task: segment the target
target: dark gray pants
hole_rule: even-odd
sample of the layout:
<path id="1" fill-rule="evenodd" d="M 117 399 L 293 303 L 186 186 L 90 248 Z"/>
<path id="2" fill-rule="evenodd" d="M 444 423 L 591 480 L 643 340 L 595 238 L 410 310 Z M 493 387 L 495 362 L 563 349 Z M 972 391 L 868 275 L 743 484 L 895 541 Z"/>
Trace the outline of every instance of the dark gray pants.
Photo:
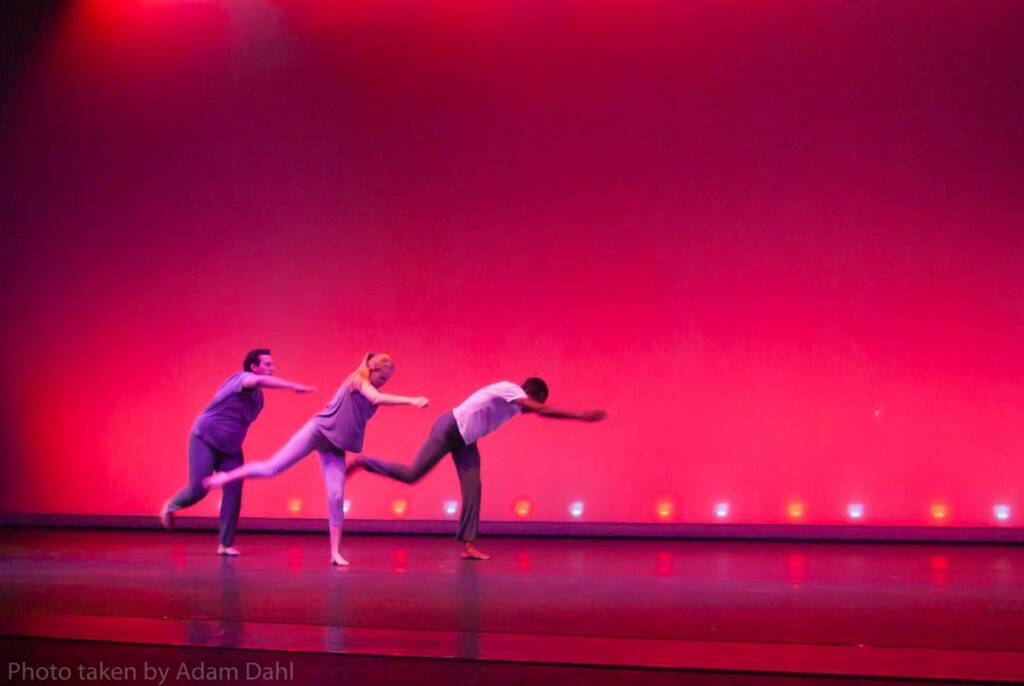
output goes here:
<path id="1" fill-rule="evenodd" d="M 208 491 L 202 486 L 202 480 L 216 471 L 229 471 L 243 465 L 243 453 L 230 454 L 219 451 L 192 433 L 189 443 L 188 458 L 189 462 L 188 483 L 172 498 L 167 511 L 174 512 L 197 503 L 205 497 Z M 220 543 L 225 546 L 231 546 L 236 533 L 241 504 L 242 488 L 242 479 L 223 486 L 220 510 Z"/>
<path id="2" fill-rule="evenodd" d="M 368 471 L 410 484 L 415 483 L 431 470 L 448 453 L 452 454 L 461 486 L 462 504 L 457 535 L 459 541 L 476 541 L 480 514 L 481 491 L 480 468 L 480 457 L 476 443 L 467 445 L 460 434 L 453 414 L 449 411 L 436 420 L 427 439 L 419 449 L 413 461 L 409 466 L 368 457 L 364 457 L 365 467 Z"/>

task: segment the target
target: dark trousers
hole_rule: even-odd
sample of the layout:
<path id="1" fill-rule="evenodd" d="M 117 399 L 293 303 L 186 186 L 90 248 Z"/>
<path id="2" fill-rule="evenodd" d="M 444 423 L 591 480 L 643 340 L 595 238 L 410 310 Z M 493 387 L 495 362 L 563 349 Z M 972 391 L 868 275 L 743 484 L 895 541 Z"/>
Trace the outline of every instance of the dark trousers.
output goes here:
<path id="1" fill-rule="evenodd" d="M 197 503 L 205 497 L 208 491 L 202 486 L 202 480 L 216 471 L 229 471 L 243 465 L 243 453 L 232 454 L 221 452 L 193 433 L 190 437 L 188 456 L 188 483 L 172 498 L 167 511 L 174 512 Z M 242 488 L 242 479 L 223 486 L 220 510 L 220 543 L 225 546 L 232 545 L 236 533 L 241 504 Z"/>
<path id="2" fill-rule="evenodd" d="M 409 484 L 415 483 L 435 467 L 438 462 L 448 453 L 452 454 L 461 486 L 462 502 L 457 540 L 474 541 L 477 537 L 480 514 L 481 491 L 480 458 L 476 443 L 467 445 L 460 434 L 453 413 L 447 412 L 436 420 L 427 439 L 419 449 L 411 465 L 404 465 L 368 457 L 363 457 L 366 470 Z"/>

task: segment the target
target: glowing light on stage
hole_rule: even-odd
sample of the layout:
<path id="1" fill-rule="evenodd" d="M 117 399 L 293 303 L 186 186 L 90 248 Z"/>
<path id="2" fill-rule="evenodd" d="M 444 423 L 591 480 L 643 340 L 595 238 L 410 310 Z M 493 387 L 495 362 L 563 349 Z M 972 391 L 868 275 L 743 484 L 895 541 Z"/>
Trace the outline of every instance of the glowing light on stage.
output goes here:
<path id="1" fill-rule="evenodd" d="M 347 514 L 350 511 L 351 507 L 351 500 L 347 499 L 343 501 L 343 512 Z"/>
<path id="2" fill-rule="evenodd" d="M 1006 521 L 1010 519 L 1011 512 L 1011 508 L 1007 505 L 996 505 L 993 509 L 995 518 L 1000 521 Z"/>
<path id="3" fill-rule="evenodd" d="M 408 514 L 409 504 L 407 500 L 403 498 L 392 501 L 391 508 L 392 512 L 395 517 L 403 517 Z"/>
<path id="4" fill-rule="evenodd" d="M 848 504 L 847 510 L 848 516 L 853 519 L 859 519 L 863 518 L 865 510 L 864 505 L 858 503 Z"/>
<path id="5" fill-rule="evenodd" d="M 799 553 L 786 555 L 786 566 L 787 578 L 790 583 L 796 585 L 802 584 L 805 579 L 807 563 L 807 556 Z"/>
<path id="6" fill-rule="evenodd" d="M 797 502 L 792 502 L 787 507 L 787 512 L 790 518 L 797 519 L 802 518 L 804 514 L 804 504 Z"/>
<path id="7" fill-rule="evenodd" d="M 584 503 L 581 501 L 576 501 L 571 503 L 569 508 L 569 512 L 572 517 L 581 517 L 584 511 Z"/>
<path id="8" fill-rule="evenodd" d="M 668 500 L 663 500 L 656 503 L 655 510 L 656 515 L 661 519 L 668 519 L 672 517 L 674 512 L 674 504 Z"/>
<path id="9" fill-rule="evenodd" d="M 529 516 L 532 509 L 532 505 L 530 501 L 526 499 L 519 499 L 514 504 L 514 512 L 518 518 L 525 518 Z"/>
<path id="10" fill-rule="evenodd" d="M 444 501 L 443 509 L 444 513 L 449 516 L 453 516 L 457 513 L 458 509 L 458 505 L 457 501 L 452 500 Z"/>
<path id="11" fill-rule="evenodd" d="M 730 509 L 729 503 L 723 503 L 718 503 L 715 505 L 714 512 L 715 516 L 719 518 L 724 518 L 728 517 Z"/>
<path id="12" fill-rule="evenodd" d="M 397 573 L 404 573 L 407 571 L 408 559 L 408 554 L 406 548 L 397 548 L 392 551 L 390 563 L 391 562 L 391 570 Z"/>
<path id="13" fill-rule="evenodd" d="M 943 504 L 933 504 L 930 509 L 931 515 L 934 519 L 938 521 L 942 521 L 946 519 L 948 515 L 948 511 L 947 507 Z"/>
<path id="14" fill-rule="evenodd" d="M 949 581 L 950 569 L 950 560 L 948 556 L 930 556 L 929 563 L 931 570 L 931 581 L 932 585 L 940 587 L 947 585 Z"/>
<path id="15" fill-rule="evenodd" d="M 303 501 L 297 498 L 293 498 L 288 500 L 286 506 L 289 513 L 294 515 L 300 513 L 302 509 Z"/>
<path id="16" fill-rule="evenodd" d="M 672 575 L 673 571 L 673 557 L 671 552 L 665 551 L 660 551 L 656 553 L 655 560 L 656 561 L 655 570 L 656 575 L 660 577 L 668 577 Z"/>

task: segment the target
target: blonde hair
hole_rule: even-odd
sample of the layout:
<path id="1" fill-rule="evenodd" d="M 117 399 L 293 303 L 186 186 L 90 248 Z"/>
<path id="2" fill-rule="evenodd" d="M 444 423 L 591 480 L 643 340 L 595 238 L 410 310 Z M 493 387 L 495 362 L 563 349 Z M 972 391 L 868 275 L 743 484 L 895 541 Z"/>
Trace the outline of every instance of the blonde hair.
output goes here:
<path id="1" fill-rule="evenodd" d="M 390 355 L 386 353 L 367 352 L 360 364 L 350 376 L 350 379 L 354 386 L 369 380 L 371 372 L 377 370 L 385 368 L 393 368 L 394 364 Z"/>

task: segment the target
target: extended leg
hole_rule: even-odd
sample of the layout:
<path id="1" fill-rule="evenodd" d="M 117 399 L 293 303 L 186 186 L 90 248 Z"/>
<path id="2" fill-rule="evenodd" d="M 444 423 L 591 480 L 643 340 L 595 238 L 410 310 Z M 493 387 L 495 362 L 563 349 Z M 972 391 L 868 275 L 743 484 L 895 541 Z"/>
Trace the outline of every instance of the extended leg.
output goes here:
<path id="1" fill-rule="evenodd" d="M 173 526 L 173 513 L 179 510 L 197 503 L 205 497 L 208 491 L 203 484 L 203 479 L 213 473 L 217 452 L 209 445 L 197 436 L 191 434 L 188 451 L 188 483 L 164 505 L 161 511 L 161 521 L 167 529 Z"/>
<path id="2" fill-rule="evenodd" d="M 208 488 L 222 487 L 228 484 L 241 479 L 258 477 L 265 478 L 271 477 L 283 471 L 313 451 L 317 435 L 315 426 L 310 422 L 300 429 L 280 450 L 267 460 L 248 463 L 228 472 L 218 473 L 204 479 L 203 484 Z"/>
<path id="3" fill-rule="evenodd" d="M 446 413 L 434 424 L 428 437 L 419 449 L 411 465 L 407 466 L 370 457 L 360 457 L 356 462 L 368 471 L 410 484 L 415 483 L 433 468 L 446 454 L 454 449 L 456 445 L 452 438 L 452 430 L 457 431 L 451 413 Z"/>

